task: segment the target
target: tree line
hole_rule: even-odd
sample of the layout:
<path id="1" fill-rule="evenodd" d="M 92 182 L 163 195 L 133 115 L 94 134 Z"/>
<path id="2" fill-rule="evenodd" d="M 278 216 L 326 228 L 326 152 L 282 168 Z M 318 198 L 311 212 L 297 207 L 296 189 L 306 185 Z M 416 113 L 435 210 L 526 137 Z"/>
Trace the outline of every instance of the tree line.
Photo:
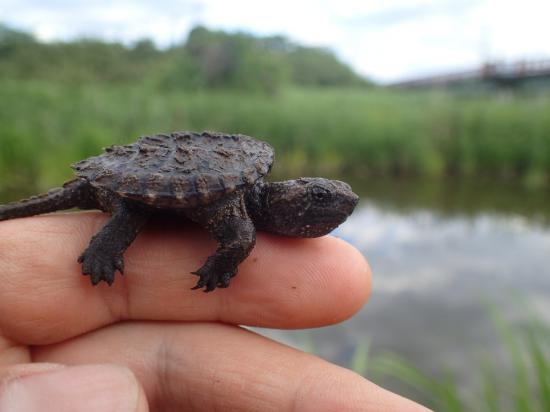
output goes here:
<path id="1" fill-rule="evenodd" d="M 194 28 L 183 43 L 163 49 L 159 48 L 149 39 L 140 40 L 130 45 L 87 38 L 81 38 L 66 42 L 42 42 L 29 33 L 0 24 L 0 77 L 22 80 L 34 79 L 67 83 L 147 83 L 155 87 L 184 90 L 209 89 L 237 89 L 245 91 L 275 93 L 281 88 L 288 85 L 319 87 L 339 86 L 344 87 L 369 86 L 369 81 L 355 73 L 351 68 L 342 62 L 329 49 L 299 45 L 282 36 L 259 37 L 248 33 L 216 31 L 200 26 Z"/>

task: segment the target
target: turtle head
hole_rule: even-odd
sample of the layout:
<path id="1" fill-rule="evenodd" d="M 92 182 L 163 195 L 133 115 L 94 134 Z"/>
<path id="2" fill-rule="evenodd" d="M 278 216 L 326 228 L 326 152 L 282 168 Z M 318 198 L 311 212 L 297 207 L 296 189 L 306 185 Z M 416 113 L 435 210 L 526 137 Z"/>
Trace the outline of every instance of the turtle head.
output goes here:
<path id="1" fill-rule="evenodd" d="M 340 181 L 321 178 L 301 178 L 296 180 L 259 184 L 253 194 L 254 200 L 247 202 L 249 211 L 258 229 L 281 235 L 296 237 L 318 237 L 327 234 L 344 222 L 353 211 L 358 201 L 358 196 L 354 193 L 349 185 Z"/>

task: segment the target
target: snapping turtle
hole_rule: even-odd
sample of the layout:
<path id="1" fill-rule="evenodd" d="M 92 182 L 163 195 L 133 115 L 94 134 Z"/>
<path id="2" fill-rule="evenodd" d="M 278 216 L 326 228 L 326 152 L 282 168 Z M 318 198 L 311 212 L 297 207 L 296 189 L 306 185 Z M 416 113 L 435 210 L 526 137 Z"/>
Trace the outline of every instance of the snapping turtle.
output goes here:
<path id="1" fill-rule="evenodd" d="M 307 178 L 269 183 L 263 181 L 263 177 L 269 172 L 274 159 L 273 148 L 266 143 L 241 134 L 234 135 L 212 132 L 175 132 L 142 137 L 136 143 L 106 148 L 104 154 L 83 160 L 73 165 L 77 178 L 43 195 L 0 206 L 0 221 L 73 208 L 102 210 L 111 214 L 110 220 L 92 239 L 88 247 L 79 258 L 84 275 L 89 275 L 94 286 L 103 280 L 111 285 L 117 270 L 123 272 L 123 254 L 150 217 L 157 212 L 174 211 L 206 228 L 219 243 L 218 249 L 195 274 L 200 277 L 194 289 L 204 288 L 207 292 L 219 287 L 227 287 L 238 266 L 249 254 L 255 243 L 255 229 L 292 237 L 318 237 L 328 233 L 340 224 L 352 213 L 358 199 L 347 183 L 321 178 Z"/>

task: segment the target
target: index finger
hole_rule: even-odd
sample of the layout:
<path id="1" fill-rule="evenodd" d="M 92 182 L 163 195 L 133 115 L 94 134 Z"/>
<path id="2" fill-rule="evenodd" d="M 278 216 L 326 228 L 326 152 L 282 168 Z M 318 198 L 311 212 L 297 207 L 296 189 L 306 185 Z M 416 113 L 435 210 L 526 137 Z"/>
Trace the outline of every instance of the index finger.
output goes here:
<path id="1" fill-rule="evenodd" d="M 105 223 L 106 215 L 92 212 L 88 213 L 58 214 L 1 222 L 0 229 L 0 329 L 5 337 L 25 344 L 43 344 L 57 342 L 103 326 L 123 320 L 221 321 L 226 323 L 283 328 L 314 327 L 338 322 L 352 315 L 362 306 L 370 290 L 370 271 L 363 257 L 347 243 L 331 237 L 312 239 L 288 239 L 258 233 L 256 248 L 240 267 L 230 287 L 207 294 L 190 290 L 197 278 L 189 273 L 197 269 L 216 248 L 216 243 L 204 232 L 195 228 L 152 227 L 145 229 L 127 251 L 125 275 L 117 277 L 113 286 L 101 285 L 92 288 L 87 277 L 81 276 L 77 258 L 94 234 Z"/>

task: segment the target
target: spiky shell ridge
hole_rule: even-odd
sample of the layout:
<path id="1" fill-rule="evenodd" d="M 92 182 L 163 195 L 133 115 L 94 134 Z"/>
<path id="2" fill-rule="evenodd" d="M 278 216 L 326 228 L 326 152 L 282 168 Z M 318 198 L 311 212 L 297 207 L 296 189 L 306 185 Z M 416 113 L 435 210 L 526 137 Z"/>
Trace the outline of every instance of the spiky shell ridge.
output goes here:
<path id="1" fill-rule="evenodd" d="M 94 186 L 106 189 L 125 197 L 157 207 L 185 208 L 208 204 L 238 190 L 252 185 L 270 171 L 274 158 L 273 148 L 265 142 L 240 134 L 226 134 L 214 132 L 206 132 L 200 133 L 183 131 L 169 134 L 161 134 L 141 137 L 136 143 L 106 148 L 103 154 L 80 161 L 72 166 L 78 176 L 87 180 Z"/>

